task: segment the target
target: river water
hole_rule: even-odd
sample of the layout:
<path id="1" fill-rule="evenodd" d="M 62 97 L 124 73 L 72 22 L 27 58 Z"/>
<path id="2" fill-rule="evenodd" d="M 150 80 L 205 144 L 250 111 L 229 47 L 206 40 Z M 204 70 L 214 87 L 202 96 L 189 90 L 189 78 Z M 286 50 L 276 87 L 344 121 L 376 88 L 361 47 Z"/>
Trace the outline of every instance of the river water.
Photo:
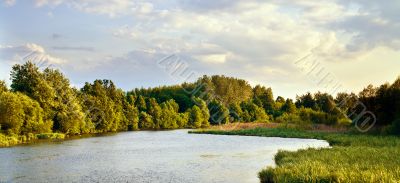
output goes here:
<path id="1" fill-rule="evenodd" d="M 286 150 L 294 150 L 311 147 L 327 147 L 328 143 L 324 141 L 311 139 L 277 138 L 196 134 L 187 134 L 188 130 L 176 130 L 172 131 L 155 131 L 125 132 L 99 137 L 85 138 L 55 142 L 47 142 L 9 148 L 0 148 L 0 182 L 135 182 L 189 183 L 194 182 L 205 183 L 209 182 L 244 183 L 259 182 L 257 174 L 260 170 L 268 165 L 274 165 L 273 157 L 279 149 Z"/>

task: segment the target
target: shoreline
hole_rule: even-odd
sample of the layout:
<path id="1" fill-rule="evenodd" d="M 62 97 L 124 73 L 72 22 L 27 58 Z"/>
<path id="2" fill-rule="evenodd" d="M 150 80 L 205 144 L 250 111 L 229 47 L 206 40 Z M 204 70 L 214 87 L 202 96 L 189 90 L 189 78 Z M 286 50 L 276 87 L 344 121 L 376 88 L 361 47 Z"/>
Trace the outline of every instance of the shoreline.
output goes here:
<path id="1" fill-rule="evenodd" d="M 284 151 L 280 151 L 274 156 L 276 167 L 267 167 L 259 172 L 259 178 L 261 183 L 278 182 L 375 182 L 400 182 L 400 149 L 400 138 L 396 136 L 377 136 L 365 134 L 357 134 L 349 132 L 331 132 L 309 131 L 290 128 L 284 128 L 280 127 L 274 128 L 258 128 L 231 130 L 220 130 L 210 129 L 190 131 L 189 133 L 223 135 L 255 136 L 268 137 L 297 138 L 325 140 L 329 143 L 330 148 L 324 148 L 316 149 L 312 148 L 299 150 L 294 152 Z"/>
<path id="2" fill-rule="evenodd" d="M 61 133 L 49 133 L 37 134 L 13 136 L 6 135 L 2 133 L 0 133 L 0 149 L 3 148 L 9 148 L 19 146 L 26 146 L 33 145 L 37 143 L 55 142 L 72 140 L 86 138 L 100 137 L 119 134 L 120 133 L 132 132 L 151 131 L 155 131 L 153 132 L 160 131 L 180 130 L 184 129 L 191 130 L 196 130 L 194 129 L 182 128 L 178 128 L 176 129 L 168 129 L 150 130 L 152 129 L 146 130 L 123 131 L 111 132 L 91 133 L 75 135 L 69 135 Z"/>

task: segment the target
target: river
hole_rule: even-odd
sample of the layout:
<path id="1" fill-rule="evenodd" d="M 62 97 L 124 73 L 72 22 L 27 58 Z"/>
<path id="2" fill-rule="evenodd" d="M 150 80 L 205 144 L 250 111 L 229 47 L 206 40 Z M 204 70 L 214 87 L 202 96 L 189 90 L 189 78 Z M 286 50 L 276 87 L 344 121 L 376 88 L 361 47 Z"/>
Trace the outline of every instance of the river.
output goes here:
<path id="1" fill-rule="evenodd" d="M 258 182 L 257 173 L 267 165 L 274 165 L 273 157 L 279 149 L 286 150 L 294 150 L 311 147 L 328 147 L 327 141 L 310 139 L 278 138 L 197 134 L 189 134 L 187 130 L 174 130 L 172 131 L 152 131 L 124 132 L 106 136 L 68 140 L 57 142 L 45 142 L 8 148 L 0 148 L 0 182 L 135 182 L 189 183 L 193 182 L 206 183 L 210 182 L 243 183 L 251 183 Z"/>

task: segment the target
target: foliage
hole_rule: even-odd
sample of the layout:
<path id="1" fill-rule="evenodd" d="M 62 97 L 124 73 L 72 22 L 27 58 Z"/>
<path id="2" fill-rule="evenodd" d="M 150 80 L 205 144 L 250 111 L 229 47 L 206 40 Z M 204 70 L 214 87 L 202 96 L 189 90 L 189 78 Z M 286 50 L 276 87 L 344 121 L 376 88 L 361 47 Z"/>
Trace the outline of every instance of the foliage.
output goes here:
<path id="1" fill-rule="evenodd" d="M 188 112 L 190 113 L 190 117 L 188 123 L 188 127 L 193 128 L 200 128 L 202 126 L 202 122 L 205 120 L 201 110 L 198 106 L 194 105 Z"/>
<path id="2" fill-rule="evenodd" d="M 139 123 L 138 125 L 140 129 L 154 129 L 155 126 L 153 120 L 152 116 L 143 111 L 141 113 L 140 111 L 139 119 Z"/>
<path id="3" fill-rule="evenodd" d="M 269 118 L 264 109 L 258 106 L 252 102 L 245 102 L 241 103 L 241 105 L 242 110 L 243 110 L 241 118 L 245 121 L 249 121 L 264 122 L 268 122 Z"/>
<path id="4" fill-rule="evenodd" d="M 122 91 L 116 88 L 113 82 L 109 80 L 95 80 L 93 84 L 88 83 L 81 89 L 83 101 L 83 109 L 88 112 L 87 116 L 88 116 L 96 131 L 101 132 L 106 132 L 117 131 L 121 129 L 120 125 L 122 124 L 124 119 L 123 114 L 124 114 L 123 107 L 121 103 L 124 98 L 124 95 Z"/>
<path id="5" fill-rule="evenodd" d="M 231 77 L 227 77 L 222 75 L 215 75 L 210 77 L 208 76 L 204 76 L 195 82 L 195 86 L 199 87 L 201 91 L 196 93 L 195 96 L 203 99 L 204 100 L 209 100 L 211 96 L 211 100 L 216 98 L 225 105 L 228 105 L 234 103 L 238 103 L 250 100 L 253 95 L 252 87 L 248 83 L 248 82 L 244 80 Z"/>
<path id="6" fill-rule="evenodd" d="M 0 147 L 6 147 L 16 145 L 22 143 L 19 139 L 17 135 L 7 135 L 0 133 Z"/>
<path id="7" fill-rule="evenodd" d="M 275 102 L 273 96 L 272 90 L 273 89 L 264 87 L 265 86 L 256 85 L 253 89 L 253 100 L 256 105 L 265 109 L 265 111 L 269 113 L 271 115 L 274 110 Z"/>
<path id="8" fill-rule="evenodd" d="M 210 115 L 210 124 L 216 125 L 220 124 L 224 124 L 229 123 L 229 110 L 220 102 L 216 100 L 214 100 L 208 104 L 208 108 Z"/>
<path id="9" fill-rule="evenodd" d="M 43 119 L 44 113 L 42 109 L 37 102 L 31 99 L 27 96 L 19 93 L 6 92 L 0 95 L 0 121 L 1 129 L 6 131 L 10 134 L 15 134 L 17 135 L 31 133 L 31 132 L 35 133 L 50 132 L 52 123 Z"/>
<path id="10" fill-rule="evenodd" d="M 6 85 L 5 81 L 1 80 L 0 81 L 0 94 L 4 92 L 8 91 L 7 85 Z"/>
<path id="11" fill-rule="evenodd" d="M 282 105 L 281 110 L 282 112 L 289 113 L 294 113 L 298 110 L 297 109 L 295 105 L 291 99 L 286 99 L 285 103 Z"/>
<path id="12" fill-rule="evenodd" d="M 41 134 L 36 134 L 36 138 L 39 139 L 63 139 L 65 138 L 65 134 L 59 133 L 39 133 Z"/>
<path id="13" fill-rule="evenodd" d="M 242 111 L 241 107 L 238 103 L 234 103 L 229 105 L 229 114 L 231 117 L 231 122 L 241 122 L 242 120 L 243 111 Z"/>
<path id="14" fill-rule="evenodd" d="M 55 112 L 53 119 L 54 123 L 53 130 L 68 134 L 79 134 L 84 131 L 85 125 L 84 113 L 82 111 L 82 107 L 79 102 L 78 98 L 75 91 L 70 87 L 69 81 L 60 71 L 47 68 L 43 73 L 44 78 L 54 91 L 55 92 L 54 105 L 53 111 Z"/>

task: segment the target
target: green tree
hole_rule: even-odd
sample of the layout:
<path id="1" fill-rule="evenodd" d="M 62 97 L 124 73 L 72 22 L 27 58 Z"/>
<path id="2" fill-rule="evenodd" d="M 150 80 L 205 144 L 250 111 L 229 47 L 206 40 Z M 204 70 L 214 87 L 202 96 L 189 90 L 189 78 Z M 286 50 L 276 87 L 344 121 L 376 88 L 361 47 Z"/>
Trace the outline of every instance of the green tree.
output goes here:
<path id="1" fill-rule="evenodd" d="M 139 120 L 139 128 L 142 129 L 154 129 L 155 126 L 153 120 L 152 116 L 151 116 L 145 112 L 143 110 L 141 113 L 140 111 Z"/>
<path id="2" fill-rule="evenodd" d="M 193 128 L 200 128 L 202 126 L 204 119 L 204 117 L 202 111 L 199 107 L 195 105 L 195 106 L 191 107 L 193 108 L 189 110 L 190 116 L 188 124 L 188 127 Z"/>
<path id="3" fill-rule="evenodd" d="M 153 128 L 156 129 L 160 129 L 163 122 L 162 118 L 162 110 L 160 106 L 157 102 L 155 98 L 149 98 L 147 102 L 147 113 L 152 116 L 154 125 Z"/>
<path id="4" fill-rule="evenodd" d="M 2 93 L 8 91 L 7 85 L 6 85 L 5 81 L 1 80 L 0 81 L 0 96 L 1 94 Z"/>
<path id="5" fill-rule="evenodd" d="M 332 96 L 326 93 L 323 93 L 319 92 L 315 94 L 314 95 L 315 100 L 317 107 L 317 109 L 321 110 L 327 113 L 337 113 L 336 105 L 334 100 Z"/>
<path id="6" fill-rule="evenodd" d="M 210 116 L 209 120 L 211 124 L 215 125 L 220 124 L 224 124 L 229 123 L 229 118 L 230 118 L 229 114 L 229 110 L 220 102 L 216 100 L 212 100 L 208 105 L 208 108 Z"/>
<path id="7" fill-rule="evenodd" d="M 296 101 L 295 103 L 298 108 L 303 107 L 308 108 L 317 109 L 316 101 L 315 100 L 313 95 L 309 92 L 307 94 L 299 96 L 296 97 Z"/>
<path id="8" fill-rule="evenodd" d="M 123 110 L 124 108 L 124 118 L 123 122 L 126 130 L 132 131 L 133 130 L 138 130 L 139 128 L 138 124 L 139 120 L 139 112 L 137 108 L 137 107 L 134 106 L 134 101 L 132 100 L 128 100 L 123 103 L 124 105 Z"/>
<path id="9" fill-rule="evenodd" d="M 136 101 L 136 104 L 135 104 L 138 108 L 138 109 L 140 112 L 145 111 L 147 111 L 147 105 L 144 97 L 140 95 Z"/>
<path id="10" fill-rule="evenodd" d="M 233 123 L 234 122 L 238 122 L 242 121 L 242 118 L 241 117 L 243 112 L 239 104 L 238 103 L 234 103 L 229 106 L 229 112 Z"/>
<path id="11" fill-rule="evenodd" d="M 56 112 L 54 110 L 56 107 L 55 99 L 56 97 L 56 92 L 44 78 L 43 74 L 39 70 L 37 66 L 31 62 L 28 62 L 22 65 L 17 64 L 12 67 L 11 76 L 12 83 L 11 86 L 12 91 L 16 92 L 20 92 L 26 95 L 39 102 L 40 106 L 43 108 L 45 115 L 45 120 L 54 120 Z"/>
<path id="12" fill-rule="evenodd" d="M 183 113 L 178 113 L 178 115 L 176 121 L 177 124 L 179 128 L 184 128 L 188 126 L 188 125 L 190 114 L 189 112 L 185 112 Z"/>
<path id="13" fill-rule="evenodd" d="M 209 127 L 210 125 L 209 121 L 210 115 L 210 113 L 207 105 L 205 101 L 200 98 L 196 97 L 194 97 L 193 100 L 196 105 L 200 108 L 202 116 L 201 127 L 204 128 Z"/>
<path id="14" fill-rule="evenodd" d="M 172 99 L 165 102 L 164 102 L 160 105 L 162 110 L 161 121 L 161 128 L 168 129 L 174 129 L 179 127 L 178 123 L 177 125 L 179 107 L 177 103 Z"/>
<path id="15" fill-rule="evenodd" d="M 296 111 L 296 107 L 295 105 L 291 99 L 286 99 L 285 103 L 282 107 L 282 111 L 288 113 L 295 113 Z"/>
<path id="16" fill-rule="evenodd" d="M 232 103 L 239 103 L 243 101 L 246 101 L 252 98 L 253 93 L 252 88 L 248 82 L 244 80 L 230 77 L 215 75 L 210 77 L 204 76 L 198 80 L 195 84 L 195 86 L 200 87 L 201 92 L 195 92 L 195 96 L 199 97 L 205 100 L 209 100 L 212 95 L 214 98 L 218 98 L 224 105 L 228 105 Z"/>
<path id="17" fill-rule="evenodd" d="M 267 88 L 263 86 L 258 85 L 253 88 L 254 97 L 253 98 L 253 102 L 260 107 L 263 107 L 267 113 L 272 114 L 274 109 L 275 103 L 273 96 L 272 90 L 271 88 Z"/>
<path id="18" fill-rule="evenodd" d="M 53 109 L 54 117 L 53 116 L 54 125 L 53 127 L 54 131 L 60 131 L 64 133 L 71 134 L 80 134 L 81 132 L 86 130 L 85 117 L 80 104 L 79 99 L 75 91 L 71 88 L 69 80 L 59 71 L 48 68 L 44 70 L 43 75 L 44 78 L 53 90 L 55 94 L 54 101 Z"/>
<path id="19" fill-rule="evenodd" d="M 43 119 L 44 113 L 42 109 L 38 103 L 27 96 L 23 94 L 19 93 L 4 92 L 0 97 L 0 124 L 2 128 L 10 133 L 15 134 L 40 133 L 46 132 L 50 132 L 52 124 L 51 121 L 46 121 Z"/>
<path id="20" fill-rule="evenodd" d="M 268 122 L 269 118 L 264 109 L 258 106 L 252 102 L 251 101 L 249 102 L 245 102 L 241 103 L 241 107 L 243 111 L 242 115 L 242 119 L 246 119 L 247 122 Z"/>
<path id="21" fill-rule="evenodd" d="M 116 88 L 113 82 L 109 80 L 94 80 L 93 84 L 87 83 L 85 85 L 81 90 L 84 109 L 87 113 L 87 115 L 92 123 L 94 124 L 96 131 L 101 132 L 105 132 L 122 130 L 128 127 L 122 126 L 124 118 L 124 113 L 122 101 L 124 100 L 124 95 L 122 91 Z"/>

